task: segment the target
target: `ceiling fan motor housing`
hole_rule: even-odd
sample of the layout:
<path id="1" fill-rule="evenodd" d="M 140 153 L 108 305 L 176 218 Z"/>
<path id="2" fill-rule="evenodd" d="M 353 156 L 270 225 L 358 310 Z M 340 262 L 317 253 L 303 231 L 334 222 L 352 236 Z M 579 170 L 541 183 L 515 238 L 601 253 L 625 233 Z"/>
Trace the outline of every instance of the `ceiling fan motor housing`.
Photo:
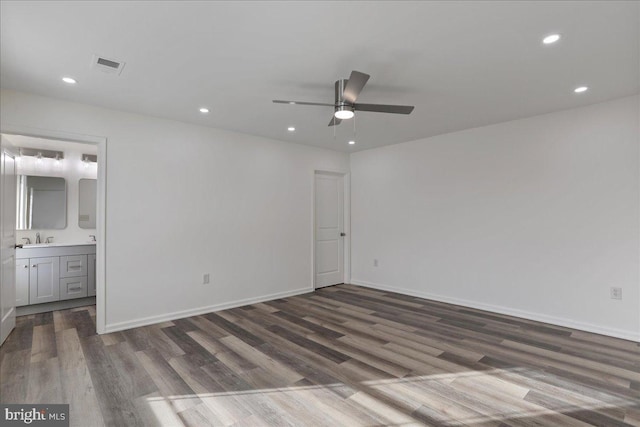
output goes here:
<path id="1" fill-rule="evenodd" d="M 336 107 L 343 106 L 351 106 L 344 98 L 344 90 L 348 82 L 348 79 L 343 79 L 335 81 L 335 103 Z"/>

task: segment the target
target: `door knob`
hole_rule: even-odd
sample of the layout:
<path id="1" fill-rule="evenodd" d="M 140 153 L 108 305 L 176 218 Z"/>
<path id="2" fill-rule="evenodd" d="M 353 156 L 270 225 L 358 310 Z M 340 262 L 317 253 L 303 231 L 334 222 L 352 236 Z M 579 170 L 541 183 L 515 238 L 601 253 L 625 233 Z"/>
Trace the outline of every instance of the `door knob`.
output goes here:
<path id="1" fill-rule="evenodd" d="M 34 264 L 34 265 L 31 266 L 34 268 L 36 268 L 38 266 Z"/>
<path id="2" fill-rule="evenodd" d="M 341 232 L 340 235 L 342 237 L 346 236 L 346 233 L 345 232 Z"/>
<path id="3" fill-rule="evenodd" d="M 28 268 L 28 265 L 24 265 L 23 268 Z"/>

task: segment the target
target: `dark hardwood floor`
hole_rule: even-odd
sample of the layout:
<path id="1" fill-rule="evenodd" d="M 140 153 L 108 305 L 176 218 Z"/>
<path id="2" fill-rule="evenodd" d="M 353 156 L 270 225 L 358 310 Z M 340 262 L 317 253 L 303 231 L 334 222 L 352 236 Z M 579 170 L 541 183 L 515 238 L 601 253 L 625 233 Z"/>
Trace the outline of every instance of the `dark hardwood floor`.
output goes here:
<path id="1" fill-rule="evenodd" d="M 281 426 L 404 426 L 408 425 L 537 426 L 640 426 L 640 345 L 636 343 L 417 298 L 342 284 L 313 293 L 100 336 L 95 334 L 95 307 L 85 307 L 18 318 L 17 327 L 0 350 L 1 397 L 2 403 L 71 403 L 71 426 L 206 426 L 210 425 Z"/>

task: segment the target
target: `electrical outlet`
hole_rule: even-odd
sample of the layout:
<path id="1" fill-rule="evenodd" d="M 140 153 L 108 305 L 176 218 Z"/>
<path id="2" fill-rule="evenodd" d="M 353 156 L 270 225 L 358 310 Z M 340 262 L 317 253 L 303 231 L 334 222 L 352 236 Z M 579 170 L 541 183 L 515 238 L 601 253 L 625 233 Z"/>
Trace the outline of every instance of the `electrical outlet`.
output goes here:
<path id="1" fill-rule="evenodd" d="M 374 267 L 378 267 L 378 259 L 374 259 L 373 261 L 373 265 Z"/>
<path id="2" fill-rule="evenodd" d="M 209 273 L 205 273 L 203 276 L 203 284 L 209 284 L 210 282 L 210 275 Z"/>
<path id="3" fill-rule="evenodd" d="M 622 299 L 622 288 L 618 287 L 611 287 L 610 290 L 610 295 L 611 299 L 615 299 L 620 300 Z"/>

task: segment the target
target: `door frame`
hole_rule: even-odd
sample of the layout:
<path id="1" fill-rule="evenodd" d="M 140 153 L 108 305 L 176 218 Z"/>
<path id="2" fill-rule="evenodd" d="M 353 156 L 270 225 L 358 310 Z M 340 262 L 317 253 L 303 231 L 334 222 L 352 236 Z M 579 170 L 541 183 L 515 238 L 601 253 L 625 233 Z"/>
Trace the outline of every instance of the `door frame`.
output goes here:
<path id="1" fill-rule="evenodd" d="M 105 334 L 106 320 L 106 195 L 107 159 L 107 137 L 81 134 L 63 131 L 37 128 L 2 123 L 0 133 L 10 135 L 18 135 L 96 145 L 98 150 L 97 163 L 98 168 L 97 181 L 96 242 L 96 328 L 98 334 Z"/>
<path id="2" fill-rule="evenodd" d="M 312 242 L 311 249 L 311 290 L 316 291 L 316 260 L 315 256 L 316 240 L 315 232 L 316 224 L 316 217 L 315 213 L 316 205 L 316 174 L 326 174 L 340 176 L 343 178 L 343 226 L 345 235 L 343 241 L 343 283 L 350 283 L 351 279 L 351 223 L 350 200 L 350 172 L 342 170 L 320 169 L 314 169 L 311 174 L 312 186 L 311 209 L 311 238 Z"/>

